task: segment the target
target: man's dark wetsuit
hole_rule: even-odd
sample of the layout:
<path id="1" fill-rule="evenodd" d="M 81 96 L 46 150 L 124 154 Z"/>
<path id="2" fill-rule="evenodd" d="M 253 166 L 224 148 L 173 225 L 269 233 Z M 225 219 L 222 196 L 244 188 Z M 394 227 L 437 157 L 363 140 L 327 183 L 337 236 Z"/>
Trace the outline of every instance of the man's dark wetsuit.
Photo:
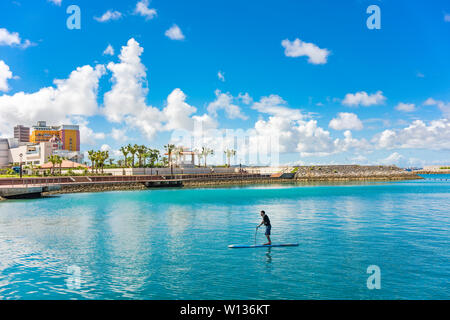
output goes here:
<path id="1" fill-rule="evenodd" d="M 264 225 L 266 226 L 266 230 L 265 235 L 270 235 L 271 233 L 271 225 L 269 217 L 266 215 L 264 215 L 263 220 Z"/>

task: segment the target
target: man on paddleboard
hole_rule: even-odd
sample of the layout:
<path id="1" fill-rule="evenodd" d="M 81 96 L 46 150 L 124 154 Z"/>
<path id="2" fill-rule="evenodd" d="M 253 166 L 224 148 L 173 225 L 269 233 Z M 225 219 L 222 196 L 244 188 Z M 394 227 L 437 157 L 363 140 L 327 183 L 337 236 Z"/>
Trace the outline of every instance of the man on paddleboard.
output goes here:
<path id="1" fill-rule="evenodd" d="M 269 217 L 266 215 L 264 210 L 262 210 L 260 214 L 263 219 L 262 222 L 255 228 L 258 228 L 264 224 L 266 228 L 265 234 L 267 238 L 268 242 L 263 245 L 271 245 L 271 241 L 270 237 L 271 231 L 271 225 Z"/>

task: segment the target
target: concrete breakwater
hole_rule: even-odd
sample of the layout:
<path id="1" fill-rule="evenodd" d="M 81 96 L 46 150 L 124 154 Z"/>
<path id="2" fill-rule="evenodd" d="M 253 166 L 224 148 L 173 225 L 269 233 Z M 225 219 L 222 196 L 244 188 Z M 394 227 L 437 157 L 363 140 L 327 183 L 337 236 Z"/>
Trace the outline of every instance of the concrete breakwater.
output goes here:
<path id="1" fill-rule="evenodd" d="M 348 165 L 326 165 L 322 166 L 301 166 L 295 168 L 295 180 L 312 181 L 335 181 L 358 180 L 403 180 L 420 179 L 422 178 L 413 172 L 409 172 L 395 166 L 370 166 Z"/>

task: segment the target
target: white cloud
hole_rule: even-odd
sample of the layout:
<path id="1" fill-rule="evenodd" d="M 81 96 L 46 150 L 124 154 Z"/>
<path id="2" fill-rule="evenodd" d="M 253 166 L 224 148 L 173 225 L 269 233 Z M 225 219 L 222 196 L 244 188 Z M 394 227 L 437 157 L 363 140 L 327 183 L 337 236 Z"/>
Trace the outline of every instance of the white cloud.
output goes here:
<path id="1" fill-rule="evenodd" d="M 404 158 L 401 154 L 397 153 L 399 152 L 395 152 L 383 159 L 379 160 L 380 163 L 387 165 L 399 165 L 402 160 L 403 162 Z"/>
<path id="2" fill-rule="evenodd" d="M 8 83 L 8 79 L 12 79 L 13 77 L 13 75 L 8 65 L 2 60 L 0 60 L 0 91 L 6 92 L 10 90 Z"/>
<path id="3" fill-rule="evenodd" d="M 407 112 L 411 112 L 415 111 L 415 104 L 409 103 L 405 103 L 401 102 L 394 108 L 397 110 Z"/>
<path id="4" fill-rule="evenodd" d="M 444 15 L 444 21 L 446 22 L 450 22 L 450 14 L 446 13 Z"/>
<path id="5" fill-rule="evenodd" d="M 113 84 L 111 90 L 105 93 L 104 98 L 104 105 L 102 112 L 110 122 L 120 123 L 125 122 L 129 127 L 139 129 L 144 136 L 149 140 L 153 139 L 157 132 L 178 129 L 192 130 L 197 121 L 211 123 L 215 122 L 207 116 L 200 117 L 191 115 L 196 111 L 195 107 L 188 105 L 185 101 L 187 96 L 179 89 L 175 89 L 168 95 L 166 107 L 162 110 L 151 106 L 146 105 L 146 98 L 148 93 L 146 73 L 146 68 L 142 63 L 140 57 L 144 50 L 134 38 L 128 41 L 127 45 L 123 47 L 119 56 L 120 63 L 109 63 L 107 67 L 112 73 L 112 80 Z"/>
<path id="6" fill-rule="evenodd" d="M 94 17 L 95 20 L 99 22 L 107 22 L 113 20 L 117 20 L 121 18 L 122 17 L 122 13 L 118 11 L 107 10 L 101 17 Z"/>
<path id="7" fill-rule="evenodd" d="M 87 126 L 89 125 L 88 121 L 83 117 L 79 116 L 75 116 L 67 123 L 71 123 L 79 125 L 80 133 L 80 140 L 83 145 L 94 145 L 100 140 L 104 140 L 106 136 L 103 132 L 94 132 L 94 130 Z"/>
<path id="8" fill-rule="evenodd" d="M 420 78 L 424 78 L 425 76 L 423 73 L 419 72 L 415 75 Z"/>
<path id="9" fill-rule="evenodd" d="M 217 117 L 217 110 L 224 110 L 226 114 L 229 119 L 235 119 L 239 118 L 245 120 L 249 118 L 242 113 L 240 107 L 232 103 L 234 99 L 230 93 L 223 93 L 219 90 L 215 91 L 216 96 L 216 100 L 210 103 L 207 108 L 208 112 L 215 117 Z"/>
<path id="10" fill-rule="evenodd" d="M 105 50 L 104 49 L 103 55 L 109 55 L 113 56 L 114 54 L 114 49 L 111 45 L 110 43 Z"/>
<path id="11" fill-rule="evenodd" d="M 119 57 L 121 63 L 114 63 L 112 62 L 107 65 L 107 69 L 112 72 L 112 80 L 113 84 L 111 90 L 104 94 L 104 105 L 103 112 L 108 120 L 114 122 L 122 122 L 127 114 L 138 114 L 147 108 L 145 101 L 148 89 L 144 87 L 146 80 L 146 68 L 141 62 L 140 57 L 143 51 L 143 49 L 135 39 L 131 38 L 126 45 L 122 47 Z"/>
<path id="12" fill-rule="evenodd" d="M 247 105 L 251 104 L 253 101 L 253 100 L 249 94 L 248 93 L 242 94 L 243 93 L 239 93 L 238 98 L 243 103 Z"/>
<path id="13" fill-rule="evenodd" d="M 153 19 L 157 14 L 156 10 L 155 9 L 151 9 L 147 6 L 149 6 L 149 1 L 147 0 L 142 0 L 138 2 L 137 1 L 136 7 L 134 13 L 145 17 L 147 19 L 145 20 Z"/>
<path id="14" fill-rule="evenodd" d="M 109 151 L 111 150 L 111 146 L 107 144 L 103 144 L 100 148 L 101 151 Z"/>
<path id="15" fill-rule="evenodd" d="M 259 112 L 269 114 L 275 116 L 288 118 L 292 120 L 300 120 L 304 118 L 299 109 L 294 109 L 286 107 L 287 102 L 280 97 L 280 96 L 272 94 L 272 95 L 266 97 L 262 97 L 259 102 L 254 103 L 251 108 Z"/>
<path id="16" fill-rule="evenodd" d="M 285 55 L 289 57 L 293 57 L 306 56 L 308 57 L 308 62 L 314 64 L 323 64 L 327 63 L 327 58 L 331 52 L 326 49 L 322 49 L 312 43 L 304 42 L 298 38 L 291 42 L 287 39 L 283 40 L 281 43 L 285 50 Z"/>
<path id="17" fill-rule="evenodd" d="M 445 117 L 450 118 L 450 102 L 445 102 L 440 100 L 436 100 L 432 98 L 428 98 L 424 103 L 425 106 L 429 106 L 434 105 L 438 106 L 438 107 L 441 111 Z"/>
<path id="18" fill-rule="evenodd" d="M 167 99 L 167 104 L 162 112 L 164 116 L 163 120 L 167 123 L 164 128 L 166 130 L 177 130 L 175 129 L 184 130 L 194 130 L 194 121 L 190 116 L 198 110 L 196 108 L 186 103 L 186 95 L 181 90 L 177 88 L 170 93 Z"/>
<path id="19" fill-rule="evenodd" d="M 343 105 L 352 106 L 360 106 L 358 105 L 367 106 L 383 104 L 386 99 L 387 98 L 383 96 L 382 91 L 377 91 L 376 93 L 372 94 L 367 94 L 367 93 L 363 91 L 353 94 L 349 93 L 347 94 L 342 102 Z"/>
<path id="20" fill-rule="evenodd" d="M 363 125 L 362 123 L 356 114 L 352 113 L 348 113 L 342 112 L 343 113 L 338 113 L 338 117 L 331 120 L 329 124 L 329 127 L 334 129 L 337 130 L 359 130 L 363 129 Z"/>
<path id="21" fill-rule="evenodd" d="M 224 73 L 221 71 L 219 71 L 217 75 L 219 80 L 222 80 L 220 81 L 225 82 L 225 80 Z"/>
<path id="22" fill-rule="evenodd" d="M 42 116 L 45 115 L 46 120 L 51 123 L 59 124 L 64 123 L 70 123 L 74 116 L 90 116 L 98 113 L 97 94 L 99 79 L 105 72 L 104 66 L 98 65 L 94 68 L 88 65 L 73 70 L 68 79 L 58 80 L 54 80 L 55 86 L 47 87 L 43 88 L 36 92 L 32 93 L 19 92 L 12 95 L 4 95 L 0 96 L 0 133 L 9 133 L 12 127 L 17 124 L 33 125 L 37 120 L 42 120 Z"/>
<path id="23" fill-rule="evenodd" d="M 373 141 L 378 148 L 388 149 L 401 148 L 436 150 L 450 150 L 450 119 L 433 120 L 427 125 L 423 120 L 417 120 L 407 127 L 399 130 L 385 130 L 374 137 Z"/>
<path id="24" fill-rule="evenodd" d="M 126 134 L 126 128 L 120 129 L 116 128 L 112 128 L 111 134 L 110 134 L 113 139 L 117 141 L 126 141 L 129 139 Z"/>
<path id="25" fill-rule="evenodd" d="M 48 2 L 50 2 L 58 6 L 61 6 L 62 0 L 48 0 Z"/>
<path id="26" fill-rule="evenodd" d="M 6 29 L 4 28 L 0 28 L 0 46 L 16 46 L 25 49 L 31 46 L 35 45 L 35 44 L 28 40 L 24 40 L 23 43 L 20 36 L 18 32 L 10 32 Z"/>
<path id="27" fill-rule="evenodd" d="M 180 28 L 175 24 L 172 27 L 167 30 L 166 29 L 165 35 L 169 38 L 173 40 L 181 40 L 185 39 L 185 37 L 182 32 Z"/>

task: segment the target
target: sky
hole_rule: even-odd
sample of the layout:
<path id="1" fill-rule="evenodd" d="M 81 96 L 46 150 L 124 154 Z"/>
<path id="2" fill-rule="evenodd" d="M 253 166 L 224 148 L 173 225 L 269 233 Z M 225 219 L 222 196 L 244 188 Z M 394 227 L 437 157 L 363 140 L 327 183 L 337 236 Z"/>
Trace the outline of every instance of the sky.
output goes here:
<path id="1" fill-rule="evenodd" d="M 119 147 L 131 143 L 162 149 L 165 144 L 172 143 L 194 149 L 208 146 L 216 152 L 210 163 L 223 164 L 225 149 L 238 150 L 231 163 L 256 164 L 395 164 L 401 166 L 450 165 L 450 5 L 447 1 L 358 0 L 338 1 L 198 0 L 194 1 L 156 0 L 105 1 L 65 0 L 2 0 L 0 4 L 0 137 L 12 137 L 15 124 L 31 126 L 39 120 L 46 120 L 48 124 L 79 124 L 82 152 L 93 149 L 109 150 L 112 158 L 121 159 Z M 374 4 L 380 11 L 373 11 L 367 9 Z M 80 15 L 71 8 L 75 4 Z"/>

